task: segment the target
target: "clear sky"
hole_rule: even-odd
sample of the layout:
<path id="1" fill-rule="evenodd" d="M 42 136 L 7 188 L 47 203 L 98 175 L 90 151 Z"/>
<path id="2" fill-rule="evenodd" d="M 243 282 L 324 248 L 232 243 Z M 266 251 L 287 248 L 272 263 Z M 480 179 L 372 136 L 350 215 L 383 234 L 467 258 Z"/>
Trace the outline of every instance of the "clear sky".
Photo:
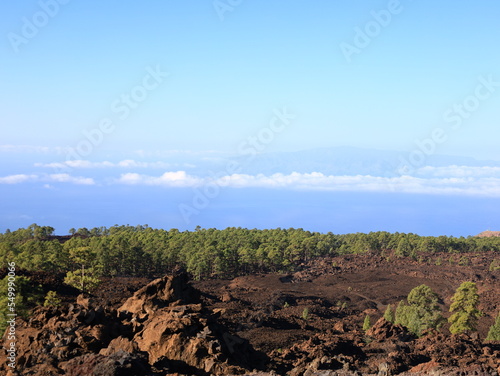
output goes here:
<path id="1" fill-rule="evenodd" d="M 80 150 L 73 159 L 96 163 L 136 160 L 146 156 L 157 164 L 154 171 L 142 171 L 142 175 L 161 176 L 166 172 L 185 171 L 196 153 L 206 160 L 208 150 L 216 156 L 242 153 L 242 145 L 270 125 L 279 110 L 290 113 L 290 120 L 259 152 L 297 151 L 324 147 L 349 146 L 411 153 L 417 147 L 415 140 L 438 138 L 433 153 L 500 161 L 500 48 L 500 2 L 493 0 L 472 2 L 432 1 L 355 1 L 171 0 L 141 2 L 105 1 L 29 0 L 0 3 L 0 143 L 1 177 L 7 195 L 25 181 L 33 185 L 32 194 L 62 181 L 81 185 L 106 185 L 104 172 L 62 171 L 68 175 L 53 177 L 42 174 L 36 164 L 64 162 L 70 150 Z M 122 182 L 140 179 L 127 169 L 115 174 Z M 0 229 L 7 227 L 17 210 L 11 203 Z M 40 218 L 37 213 L 25 214 L 27 218 L 26 222 Z M 229 219 L 213 225 L 233 225 Z M 94 145 L 86 149 L 84 144 L 93 138 Z"/>

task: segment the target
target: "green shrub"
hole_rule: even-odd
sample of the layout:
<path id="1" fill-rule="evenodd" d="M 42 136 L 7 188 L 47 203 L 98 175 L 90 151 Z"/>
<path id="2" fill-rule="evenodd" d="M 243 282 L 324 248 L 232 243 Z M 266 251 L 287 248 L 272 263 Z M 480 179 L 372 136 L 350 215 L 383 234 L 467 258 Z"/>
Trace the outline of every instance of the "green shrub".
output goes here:
<path id="1" fill-rule="evenodd" d="M 387 307 L 383 317 L 384 317 L 385 320 L 391 323 L 394 323 L 395 317 L 394 318 L 394 313 L 392 309 L 392 306 L 389 304 Z"/>
<path id="2" fill-rule="evenodd" d="M 498 270 L 500 269 L 500 260 L 496 259 L 492 261 L 489 267 L 489 271 L 493 271 Z"/>
<path id="3" fill-rule="evenodd" d="M 497 316 L 494 324 L 490 327 L 486 340 L 499 341 L 500 341 L 500 311 Z"/>
<path id="4" fill-rule="evenodd" d="M 306 322 L 309 318 L 309 310 L 306 306 L 306 309 L 305 307 L 302 313 L 302 316 L 301 316 Z"/>
<path id="5" fill-rule="evenodd" d="M 462 266 L 468 266 L 470 263 L 470 261 L 468 257 L 464 256 L 462 256 L 459 261 L 459 265 Z"/>
<path id="6" fill-rule="evenodd" d="M 61 299 L 60 299 L 55 291 L 49 291 L 45 297 L 44 306 L 45 307 L 60 307 L 61 305 Z"/>
<path id="7" fill-rule="evenodd" d="M 368 315 L 366 315 L 364 320 L 362 329 L 366 332 L 367 331 L 371 328 L 370 316 Z"/>
<path id="8" fill-rule="evenodd" d="M 33 283 L 29 278 L 22 276 L 11 277 L 7 276 L 0 281 L 0 337 L 7 327 L 7 320 L 11 318 L 8 314 L 15 314 L 26 319 L 33 308 L 41 303 L 43 295 L 42 286 Z M 9 282 L 11 282 L 11 286 L 9 286 Z"/>

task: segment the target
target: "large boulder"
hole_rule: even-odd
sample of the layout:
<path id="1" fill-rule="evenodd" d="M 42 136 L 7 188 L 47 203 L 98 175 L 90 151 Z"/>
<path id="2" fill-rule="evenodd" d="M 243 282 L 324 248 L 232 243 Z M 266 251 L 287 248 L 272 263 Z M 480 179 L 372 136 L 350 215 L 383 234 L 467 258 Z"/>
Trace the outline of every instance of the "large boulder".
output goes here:
<path id="1" fill-rule="evenodd" d="M 147 354 L 149 363 L 159 368 L 174 364 L 177 369 L 184 373 L 195 373 L 199 370 L 212 374 L 240 373 L 244 370 L 238 366 L 254 352 L 247 342 L 240 338 L 229 334 L 219 325 L 215 321 L 213 313 L 205 310 L 199 302 L 199 292 L 190 286 L 185 273 L 174 276 L 167 276 L 156 280 L 139 290 L 122 305 L 118 311 L 123 315 L 130 315 L 131 319 L 139 323 L 135 328 L 135 333 L 130 344 L 124 340 L 110 344 L 110 349 L 104 350 L 105 354 L 122 347 L 136 346 L 139 351 Z"/>
<path id="2" fill-rule="evenodd" d="M 144 317 L 145 315 L 154 313 L 155 310 L 166 307 L 199 302 L 200 293 L 189 284 L 187 275 L 183 273 L 175 276 L 167 276 L 157 279 L 135 292 L 133 296 L 128 299 L 118 310 L 121 312 L 129 312 L 135 315 Z"/>
<path id="3" fill-rule="evenodd" d="M 415 337 L 410 334 L 405 327 L 399 325 L 395 325 L 381 317 L 366 333 L 366 335 L 374 340 L 379 341 L 389 341 L 387 340 L 400 341 L 405 342 L 413 340 Z"/>

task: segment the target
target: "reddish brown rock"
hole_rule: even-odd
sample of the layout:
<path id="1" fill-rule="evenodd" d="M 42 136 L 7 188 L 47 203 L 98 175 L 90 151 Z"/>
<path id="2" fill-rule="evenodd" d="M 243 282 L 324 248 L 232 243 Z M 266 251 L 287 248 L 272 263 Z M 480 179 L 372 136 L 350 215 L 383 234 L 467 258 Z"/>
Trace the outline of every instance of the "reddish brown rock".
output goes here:
<path id="1" fill-rule="evenodd" d="M 414 338 L 403 326 L 399 325 L 395 325 L 389 322 L 383 318 L 380 318 L 366 333 L 366 335 L 377 341 L 397 340 L 398 341 L 408 341 Z"/>
<path id="2" fill-rule="evenodd" d="M 116 352 L 121 350 L 130 353 L 135 353 L 138 349 L 136 343 L 127 338 L 121 336 L 114 339 L 109 343 L 108 347 L 101 349 L 99 353 L 101 355 L 108 356 Z"/>
<path id="3" fill-rule="evenodd" d="M 182 274 L 177 276 L 167 276 L 158 279 L 150 283 L 139 290 L 120 307 L 119 311 L 124 311 L 129 312 L 135 315 L 143 315 L 153 313 L 156 309 L 165 307 L 178 305 L 182 303 L 191 303 L 199 301 L 199 292 L 193 288 L 188 282 L 188 278 L 186 274 Z"/>

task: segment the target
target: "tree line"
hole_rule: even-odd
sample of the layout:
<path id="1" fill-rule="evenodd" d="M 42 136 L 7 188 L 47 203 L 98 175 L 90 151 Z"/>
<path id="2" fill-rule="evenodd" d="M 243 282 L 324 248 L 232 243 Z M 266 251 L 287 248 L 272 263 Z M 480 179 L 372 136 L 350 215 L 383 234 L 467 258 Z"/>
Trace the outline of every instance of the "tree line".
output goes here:
<path id="1" fill-rule="evenodd" d="M 342 234 L 312 232 L 301 229 L 263 229 L 227 228 L 223 230 L 197 228 L 193 231 L 154 229 L 147 226 L 121 226 L 73 229 L 69 231 L 71 235 L 56 237 L 52 227 L 33 224 L 29 227 L 0 234 L 0 260 L 4 266 L 8 262 L 15 261 L 18 267 L 29 270 L 39 270 L 55 273 L 86 273 L 95 277 L 132 276 L 154 276 L 163 275 L 181 266 L 196 279 L 213 278 L 228 278 L 256 272 L 289 272 L 297 269 L 300 264 L 317 257 L 350 254 L 375 253 L 383 256 L 408 257 L 416 260 L 437 253 L 500 252 L 500 238 L 452 237 L 445 236 L 433 237 L 413 234 L 381 232 Z"/>

